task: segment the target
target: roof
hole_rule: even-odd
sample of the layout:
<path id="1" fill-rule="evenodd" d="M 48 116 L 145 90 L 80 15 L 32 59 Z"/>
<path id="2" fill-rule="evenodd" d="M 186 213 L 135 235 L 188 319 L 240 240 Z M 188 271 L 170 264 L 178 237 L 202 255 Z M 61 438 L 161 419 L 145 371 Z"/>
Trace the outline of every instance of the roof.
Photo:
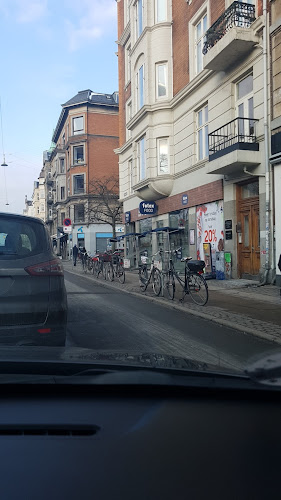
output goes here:
<path id="1" fill-rule="evenodd" d="M 62 105 L 62 110 L 55 129 L 52 138 L 52 142 L 56 143 L 58 139 L 64 124 L 66 118 L 68 113 L 68 109 L 72 107 L 78 106 L 84 104 L 95 106 L 107 106 L 111 108 L 115 108 L 118 112 L 119 103 L 118 105 L 118 92 L 115 92 L 112 94 L 96 93 L 89 89 L 87 89 L 78 92 L 75 96 Z M 51 148 L 48 150 L 51 151 Z"/>
<path id="2" fill-rule="evenodd" d="M 116 102 L 116 93 L 112 94 L 96 93 L 89 89 L 80 91 L 73 97 L 68 101 L 61 106 L 65 107 L 85 103 L 89 103 L 93 104 L 104 105 L 118 106 L 118 102 Z"/>

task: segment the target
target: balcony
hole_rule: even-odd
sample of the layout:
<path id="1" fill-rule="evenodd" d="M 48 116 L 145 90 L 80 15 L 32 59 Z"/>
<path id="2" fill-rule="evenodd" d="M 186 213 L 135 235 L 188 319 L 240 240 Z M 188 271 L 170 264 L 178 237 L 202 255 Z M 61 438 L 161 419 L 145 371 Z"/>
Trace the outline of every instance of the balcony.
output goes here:
<path id="1" fill-rule="evenodd" d="M 46 179 L 46 181 L 47 185 L 52 187 L 53 186 L 53 182 L 52 178 L 48 176 Z"/>
<path id="2" fill-rule="evenodd" d="M 50 193 L 48 196 L 47 194 L 47 202 L 50 206 L 53 202 L 53 197 Z"/>
<path id="3" fill-rule="evenodd" d="M 209 134 L 209 173 L 226 174 L 232 173 L 243 167 L 252 167 L 260 164 L 259 144 L 256 137 L 256 124 L 258 120 L 238 117 L 219 128 Z"/>
<path id="4" fill-rule="evenodd" d="M 217 71 L 223 71 L 229 66 L 240 60 L 248 53 L 252 50 L 259 40 L 251 26 L 255 19 L 255 6 L 247 3 L 243 3 L 235 0 L 230 6 L 207 31 L 205 36 L 205 40 L 203 48 L 204 60 L 204 68 Z"/>
<path id="5" fill-rule="evenodd" d="M 141 200 L 148 201 L 155 201 L 165 197 L 168 197 L 171 193 L 173 188 L 174 180 L 172 175 L 166 174 L 168 175 L 162 175 L 157 177 L 145 179 L 139 182 L 133 186 L 134 191 Z"/>

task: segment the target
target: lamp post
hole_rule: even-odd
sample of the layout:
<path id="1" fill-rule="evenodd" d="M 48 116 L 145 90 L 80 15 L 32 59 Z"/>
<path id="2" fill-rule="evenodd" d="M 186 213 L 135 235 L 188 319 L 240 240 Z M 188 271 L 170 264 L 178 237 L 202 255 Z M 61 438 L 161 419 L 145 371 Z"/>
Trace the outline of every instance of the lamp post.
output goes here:
<path id="1" fill-rule="evenodd" d="M 7 193 L 6 180 L 5 167 L 9 166 L 6 163 L 5 159 L 5 155 L 3 152 L 3 164 L 2 162 L 1 166 L 4 167 L 4 183 L 5 187 L 6 201 L 6 206 L 9 205 L 7 197 Z"/>

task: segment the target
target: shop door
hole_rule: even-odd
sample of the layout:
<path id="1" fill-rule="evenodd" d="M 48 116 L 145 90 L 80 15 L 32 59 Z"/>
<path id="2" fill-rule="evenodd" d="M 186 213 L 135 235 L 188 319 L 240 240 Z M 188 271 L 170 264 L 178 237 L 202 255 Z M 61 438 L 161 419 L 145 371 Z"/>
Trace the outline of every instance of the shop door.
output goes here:
<path id="1" fill-rule="evenodd" d="M 259 199 L 251 199 L 240 201 L 239 217 L 241 222 L 241 236 L 238 235 L 239 261 L 240 275 L 258 275 L 260 268 L 260 244 L 259 237 L 260 233 L 259 228 Z"/>

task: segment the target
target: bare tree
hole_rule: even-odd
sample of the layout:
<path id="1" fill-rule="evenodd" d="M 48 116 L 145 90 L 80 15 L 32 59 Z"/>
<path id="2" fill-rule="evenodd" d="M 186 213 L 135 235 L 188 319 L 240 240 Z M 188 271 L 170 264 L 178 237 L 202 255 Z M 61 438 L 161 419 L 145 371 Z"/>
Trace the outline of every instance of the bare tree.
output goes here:
<path id="1" fill-rule="evenodd" d="M 119 200 L 119 181 L 117 177 L 105 177 L 101 179 L 92 181 L 89 186 L 88 211 L 88 219 L 89 223 L 94 222 L 102 222 L 111 225 L 112 229 L 113 239 L 116 238 L 116 224 L 122 222 L 122 205 Z M 115 248 L 114 243 L 112 248 Z"/>

